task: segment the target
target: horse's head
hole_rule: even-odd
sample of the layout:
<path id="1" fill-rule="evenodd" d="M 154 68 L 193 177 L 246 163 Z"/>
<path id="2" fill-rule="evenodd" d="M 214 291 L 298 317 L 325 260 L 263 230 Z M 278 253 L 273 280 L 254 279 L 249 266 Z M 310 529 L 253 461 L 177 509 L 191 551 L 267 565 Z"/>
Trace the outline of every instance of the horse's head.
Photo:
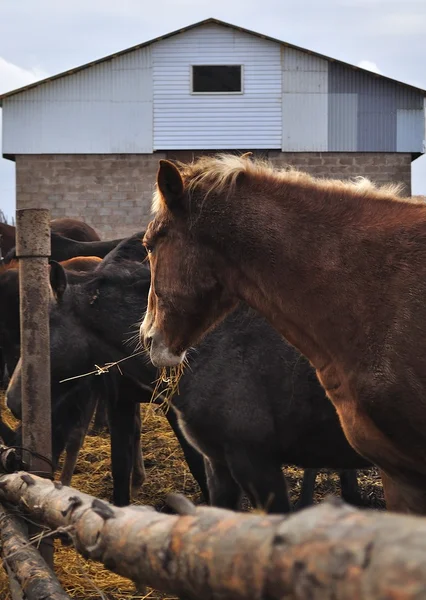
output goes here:
<path id="1" fill-rule="evenodd" d="M 141 341 L 150 344 L 150 357 L 155 366 L 175 366 L 183 361 L 187 349 L 195 344 L 237 304 L 236 297 L 231 297 L 223 283 L 226 265 L 222 256 L 212 248 L 199 242 L 203 239 L 206 217 L 197 218 L 191 209 L 195 193 L 183 166 L 181 171 L 172 162 L 161 160 L 157 177 L 157 187 L 153 205 L 156 215 L 148 227 L 144 239 L 144 244 L 148 252 L 151 271 L 151 284 L 146 315 L 141 326 Z"/>

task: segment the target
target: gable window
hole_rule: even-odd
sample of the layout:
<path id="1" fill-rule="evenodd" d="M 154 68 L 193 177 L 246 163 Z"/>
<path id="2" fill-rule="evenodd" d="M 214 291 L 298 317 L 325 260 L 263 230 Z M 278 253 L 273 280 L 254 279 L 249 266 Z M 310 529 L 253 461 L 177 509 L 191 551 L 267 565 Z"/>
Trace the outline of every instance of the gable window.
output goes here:
<path id="1" fill-rule="evenodd" d="M 240 94 L 243 92 L 242 71 L 242 65 L 192 65 L 192 93 L 197 94 L 209 94 L 213 93 L 222 94 Z"/>

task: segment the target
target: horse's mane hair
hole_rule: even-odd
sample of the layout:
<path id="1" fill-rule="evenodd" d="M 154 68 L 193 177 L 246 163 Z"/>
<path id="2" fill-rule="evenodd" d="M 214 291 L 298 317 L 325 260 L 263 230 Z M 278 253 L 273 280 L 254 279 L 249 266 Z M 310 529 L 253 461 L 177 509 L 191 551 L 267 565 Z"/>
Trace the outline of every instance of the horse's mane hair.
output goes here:
<path id="1" fill-rule="evenodd" d="M 291 166 L 276 168 L 267 160 L 259 158 L 250 159 L 246 154 L 240 155 L 223 153 L 212 156 L 203 156 L 189 163 L 175 162 L 179 170 L 190 195 L 196 192 L 202 193 L 204 199 L 211 194 L 220 194 L 225 193 L 228 197 L 236 191 L 238 177 L 243 174 L 256 181 L 273 184 L 298 184 L 309 187 L 314 187 L 325 192 L 347 193 L 374 198 L 414 203 L 420 202 L 420 200 L 400 196 L 404 186 L 394 183 L 378 186 L 366 178 L 361 176 L 348 180 L 315 177 Z M 153 195 L 152 212 L 155 214 L 165 205 L 157 186 Z"/>

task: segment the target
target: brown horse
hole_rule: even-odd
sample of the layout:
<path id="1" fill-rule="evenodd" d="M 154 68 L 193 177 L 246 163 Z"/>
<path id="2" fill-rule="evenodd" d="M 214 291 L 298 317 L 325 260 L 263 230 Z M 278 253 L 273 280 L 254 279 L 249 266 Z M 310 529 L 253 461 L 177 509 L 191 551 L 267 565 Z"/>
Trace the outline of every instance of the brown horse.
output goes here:
<path id="1" fill-rule="evenodd" d="M 58 218 L 51 221 L 50 225 L 52 231 L 70 239 L 77 241 L 87 242 L 88 241 L 99 241 L 101 239 L 95 229 L 86 223 L 77 219 L 65 217 L 63 218 Z"/>
<path id="2" fill-rule="evenodd" d="M 276 329 L 309 359 L 337 412 L 348 440 L 356 450 L 381 468 L 388 509 L 426 514 L 426 204 L 398 197 L 395 185 L 378 189 L 362 178 L 355 183 L 316 179 L 295 170 L 274 170 L 266 163 L 226 154 L 176 166 L 161 160 L 153 206 L 155 217 L 148 227 L 144 241 L 148 250 L 152 276 L 147 313 L 141 327 L 141 337 L 150 342 L 151 361 L 157 366 L 172 366 L 184 361 L 185 353 L 242 300 L 264 315 Z"/>

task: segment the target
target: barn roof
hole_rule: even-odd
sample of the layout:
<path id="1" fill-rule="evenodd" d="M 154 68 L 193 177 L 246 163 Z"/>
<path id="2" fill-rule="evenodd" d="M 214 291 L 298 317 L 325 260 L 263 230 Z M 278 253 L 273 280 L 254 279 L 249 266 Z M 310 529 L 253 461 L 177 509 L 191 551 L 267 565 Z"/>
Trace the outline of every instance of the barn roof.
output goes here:
<path id="1" fill-rule="evenodd" d="M 387 80 L 393 83 L 398 84 L 422 93 L 426 96 L 426 90 L 373 72 L 356 66 L 346 62 L 326 56 L 317 52 L 288 43 L 282 40 L 241 27 L 223 21 L 215 18 L 208 18 L 203 20 L 139 44 L 126 49 L 79 66 L 11 91 L 0 95 L 0 106 L 2 106 L 2 101 L 7 98 L 63 77 L 75 74 L 85 69 L 148 46 L 154 43 L 191 30 L 197 27 L 208 24 L 215 24 L 233 29 L 262 39 L 271 41 L 290 48 L 301 51 L 326 60 L 363 72 L 382 80 Z"/>

